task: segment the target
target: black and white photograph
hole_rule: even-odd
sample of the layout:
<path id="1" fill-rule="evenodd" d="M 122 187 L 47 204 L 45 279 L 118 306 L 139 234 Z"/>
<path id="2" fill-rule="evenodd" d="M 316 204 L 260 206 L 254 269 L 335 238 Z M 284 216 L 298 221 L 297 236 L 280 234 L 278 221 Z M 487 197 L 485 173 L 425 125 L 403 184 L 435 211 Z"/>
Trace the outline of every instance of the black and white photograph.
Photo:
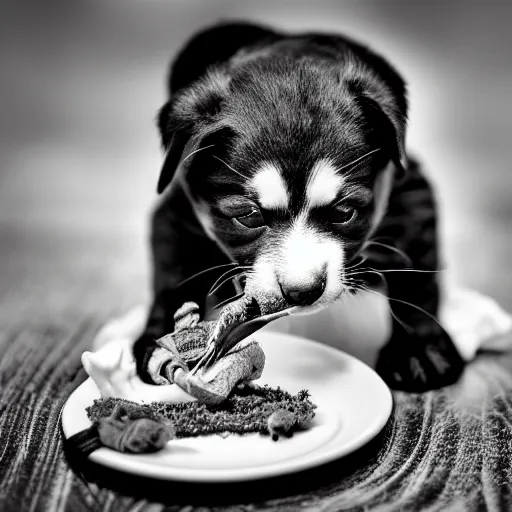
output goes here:
<path id="1" fill-rule="evenodd" d="M 512 4 L 503 1 L 295 0 L 4 0 L 0 20 L 0 506 L 1 512 L 173 512 L 512 511 L 512 171 L 510 152 L 512 141 Z"/>

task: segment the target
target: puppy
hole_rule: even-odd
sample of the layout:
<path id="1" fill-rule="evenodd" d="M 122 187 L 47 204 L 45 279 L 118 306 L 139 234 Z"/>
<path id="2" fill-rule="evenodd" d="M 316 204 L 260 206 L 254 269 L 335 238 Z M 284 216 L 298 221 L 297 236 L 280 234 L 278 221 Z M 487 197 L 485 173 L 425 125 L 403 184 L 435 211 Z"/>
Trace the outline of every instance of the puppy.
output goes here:
<path id="1" fill-rule="evenodd" d="M 164 362 L 153 341 L 173 330 L 173 312 L 186 300 L 198 302 L 203 316 L 213 305 L 206 300 L 217 276 L 216 301 L 241 293 L 245 285 L 281 297 L 304 313 L 329 304 L 383 280 L 386 285 L 393 319 L 391 339 L 380 353 L 376 370 L 393 389 L 423 391 L 453 383 L 462 371 L 463 361 L 436 317 L 438 308 L 436 210 L 432 191 L 418 164 L 409 157 L 405 148 L 407 105 L 405 82 L 390 64 L 369 49 L 338 35 L 310 33 L 286 34 L 248 23 L 221 24 L 200 32 L 187 43 L 173 63 L 169 83 L 169 99 L 158 115 L 158 126 L 166 156 L 157 187 L 162 196 L 152 216 L 152 243 L 154 300 L 143 336 L 135 343 L 134 352 L 140 376 L 147 382 L 158 382 Z"/>

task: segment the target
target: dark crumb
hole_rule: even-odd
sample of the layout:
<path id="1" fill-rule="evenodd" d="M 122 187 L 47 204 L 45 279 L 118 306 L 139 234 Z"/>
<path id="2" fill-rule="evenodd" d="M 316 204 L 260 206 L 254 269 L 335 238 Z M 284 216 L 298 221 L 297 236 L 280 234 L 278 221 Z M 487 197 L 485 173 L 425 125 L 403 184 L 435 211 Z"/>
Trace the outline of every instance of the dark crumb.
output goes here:
<path id="1" fill-rule="evenodd" d="M 279 388 L 264 387 L 247 387 L 242 390 L 236 389 L 230 397 L 221 404 L 216 406 L 201 404 L 194 402 L 167 403 L 157 402 L 143 405 L 117 398 L 98 399 L 86 409 L 89 419 L 94 423 L 98 422 L 100 418 L 110 416 L 115 406 L 119 403 L 123 403 L 126 413 L 130 419 L 134 419 L 143 417 L 157 420 L 163 416 L 172 422 L 178 438 L 193 437 L 200 435 L 234 433 L 240 434 L 249 433 L 269 434 L 268 417 L 277 410 L 285 410 L 294 415 L 293 424 L 289 429 L 289 433 L 305 428 L 307 424 L 315 415 L 314 410 L 316 406 L 309 399 L 309 392 L 305 390 L 301 391 L 294 396 Z"/>
<path id="2" fill-rule="evenodd" d="M 277 409 L 268 417 L 267 422 L 268 430 L 273 441 L 278 441 L 280 434 L 289 438 L 292 434 L 294 429 L 297 425 L 297 419 L 295 414 L 286 409 Z"/>

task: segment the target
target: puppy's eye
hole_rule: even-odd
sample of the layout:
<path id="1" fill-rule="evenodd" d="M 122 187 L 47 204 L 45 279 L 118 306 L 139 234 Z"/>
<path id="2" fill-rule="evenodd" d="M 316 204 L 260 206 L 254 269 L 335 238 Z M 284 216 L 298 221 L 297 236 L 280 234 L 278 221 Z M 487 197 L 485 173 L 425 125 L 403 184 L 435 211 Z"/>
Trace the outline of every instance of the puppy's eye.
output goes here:
<path id="1" fill-rule="evenodd" d="M 336 206 L 330 211 L 329 216 L 331 222 L 339 224 L 346 224 L 351 221 L 355 217 L 356 213 L 356 209 L 352 206 L 346 205 L 341 204 Z"/>
<path id="2" fill-rule="evenodd" d="M 259 210 L 254 207 L 248 214 L 240 216 L 235 217 L 235 220 L 244 226 L 250 228 L 256 228 L 264 226 L 265 224 L 264 220 Z"/>

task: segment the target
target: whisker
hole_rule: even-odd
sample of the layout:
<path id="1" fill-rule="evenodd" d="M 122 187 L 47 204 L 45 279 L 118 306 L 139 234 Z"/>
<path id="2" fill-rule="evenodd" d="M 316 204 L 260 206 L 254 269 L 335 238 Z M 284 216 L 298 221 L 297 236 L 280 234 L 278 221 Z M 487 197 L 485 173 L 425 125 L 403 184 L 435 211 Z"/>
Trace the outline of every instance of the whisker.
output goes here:
<path id="1" fill-rule="evenodd" d="M 211 271 L 217 269 L 228 266 L 233 266 L 233 265 L 237 266 L 238 264 L 233 262 L 233 263 L 222 264 L 220 265 L 215 266 L 202 270 L 183 280 L 175 287 L 180 287 L 188 282 L 193 279 L 201 275 Z"/>
<path id="2" fill-rule="evenodd" d="M 366 286 L 367 291 L 388 298 L 388 300 L 393 301 L 407 305 L 421 312 L 436 322 L 440 327 L 444 329 L 443 327 L 437 319 L 437 318 L 422 308 L 414 304 L 395 298 L 389 297 L 367 287 Z M 378 275 L 384 279 L 384 277 L 381 272 L 387 272 L 385 271 L 379 271 L 372 269 L 367 271 L 370 273 L 373 273 Z M 355 272 L 348 275 L 346 279 L 350 281 L 354 281 L 351 276 L 363 274 L 365 272 Z M 403 270 L 397 270 L 395 271 L 401 271 L 424 272 L 442 272 L 440 271 L 425 271 L 410 269 L 405 269 Z M 395 270 L 389 270 L 390 272 Z"/>
<path id="3" fill-rule="evenodd" d="M 436 270 L 431 270 L 409 269 L 411 268 L 403 269 L 391 269 L 379 270 L 369 267 L 367 269 L 363 269 L 356 271 L 358 272 L 353 272 L 349 271 L 346 275 L 350 276 L 355 275 L 360 275 L 366 273 L 375 273 L 379 274 L 395 272 L 403 272 L 426 273 L 440 273 L 445 271 L 444 269 Z"/>
<path id="4" fill-rule="evenodd" d="M 220 308 L 231 302 L 232 302 L 244 296 L 244 292 L 240 294 L 236 295 L 221 302 L 213 307 L 213 310 L 219 309 Z"/>
<path id="5" fill-rule="evenodd" d="M 345 271 L 349 271 L 353 269 L 358 267 L 367 261 L 368 259 L 367 257 L 363 257 L 360 261 L 351 266 L 345 268 Z"/>
<path id="6" fill-rule="evenodd" d="M 361 290 L 366 291 L 364 290 L 369 290 L 369 287 L 365 283 L 356 281 L 356 280 L 349 278 L 344 281 L 350 282 L 348 283 L 351 290 Z"/>
<path id="7" fill-rule="evenodd" d="M 337 168 L 337 172 L 339 172 L 353 165 L 358 163 L 369 156 L 375 153 L 376 152 L 381 150 L 381 148 L 377 148 L 377 149 L 372 150 L 365 154 L 357 158 L 351 162 L 345 165 L 338 169 Z"/>
<path id="8" fill-rule="evenodd" d="M 402 304 L 407 305 L 421 312 L 430 318 L 434 321 L 443 329 L 445 328 L 441 325 L 441 324 L 437 319 L 437 318 L 422 308 L 414 304 L 399 299 L 388 297 L 378 292 L 373 290 L 368 290 L 371 291 L 371 292 L 386 298 L 388 298 L 388 299 Z"/>
<path id="9" fill-rule="evenodd" d="M 394 312 L 388 302 L 387 304 L 389 312 L 392 318 L 396 320 L 407 332 L 412 332 L 412 328 L 398 317 Z M 377 292 L 364 285 L 360 285 L 356 283 L 355 285 L 350 285 L 351 289 L 363 291 L 373 293 L 381 296 L 385 298 L 389 298 L 384 295 Z"/>
<path id="10" fill-rule="evenodd" d="M 388 304 L 388 307 L 390 314 L 394 320 L 398 322 L 404 329 L 406 331 L 410 333 L 414 331 L 413 330 L 411 326 L 400 319 Z"/>
<path id="11" fill-rule="evenodd" d="M 226 283 L 236 277 L 240 275 L 244 275 L 247 273 L 242 271 L 240 274 L 237 274 L 233 276 L 228 276 L 213 289 L 208 293 L 208 296 L 212 295 Z"/>
<path id="12" fill-rule="evenodd" d="M 411 258 L 403 251 L 399 249 L 389 245 L 371 240 L 366 243 L 365 248 L 369 245 L 374 245 L 389 249 L 390 250 L 404 257 L 405 260 L 408 261 L 411 266 L 413 265 Z"/>
<path id="13" fill-rule="evenodd" d="M 362 269 L 364 270 L 348 272 L 348 273 L 344 274 L 349 278 L 355 276 L 367 274 L 374 274 L 378 275 L 382 278 L 384 279 L 384 277 L 379 271 L 372 269 Z"/>
<path id="14" fill-rule="evenodd" d="M 345 280 L 349 284 L 348 288 L 352 291 L 354 290 L 367 291 L 371 289 L 365 283 L 356 281 L 357 280 L 351 279 L 350 278 Z"/>
<path id="15" fill-rule="evenodd" d="M 405 269 L 392 269 L 378 270 L 379 273 L 400 272 L 407 272 L 426 273 L 439 273 L 444 272 L 447 270 L 445 269 L 433 270 L 413 269 L 407 268 Z M 376 269 L 371 268 L 370 270 L 378 271 L 376 270 Z"/>
<path id="16" fill-rule="evenodd" d="M 185 161 L 198 152 L 215 146 L 212 144 L 195 150 L 190 153 L 183 159 L 181 163 L 183 164 Z"/>
<path id="17" fill-rule="evenodd" d="M 238 171 L 236 170 L 227 163 L 222 159 L 219 157 L 215 155 L 213 155 L 213 157 L 222 163 L 229 169 L 244 179 L 244 180 L 248 178 L 242 174 Z"/>
<path id="18" fill-rule="evenodd" d="M 250 266 L 239 266 L 228 270 L 219 277 L 213 284 L 207 294 L 207 297 L 211 295 L 221 287 L 224 283 L 238 275 L 238 274 L 243 273 L 243 270 L 253 268 Z"/>

